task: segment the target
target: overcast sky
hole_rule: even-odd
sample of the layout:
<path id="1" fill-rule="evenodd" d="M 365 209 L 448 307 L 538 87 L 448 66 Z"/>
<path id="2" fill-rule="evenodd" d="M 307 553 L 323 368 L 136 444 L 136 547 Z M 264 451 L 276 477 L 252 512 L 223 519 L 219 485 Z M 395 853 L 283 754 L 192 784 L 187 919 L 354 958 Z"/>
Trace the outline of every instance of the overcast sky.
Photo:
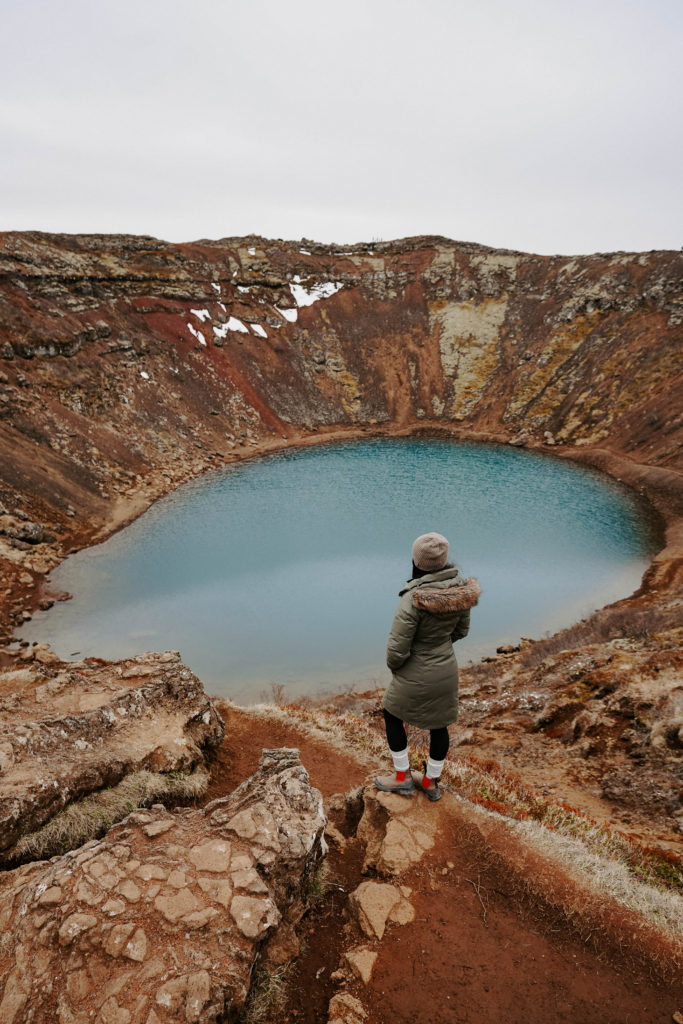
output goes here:
<path id="1" fill-rule="evenodd" d="M 145 233 L 175 241 L 249 234 L 340 243 L 432 234 L 545 254 L 682 247 L 683 243 L 683 3 L 678 0 L 350 0 L 68 0 L 0 0 L 3 53 L 0 69 L 0 229 Z"/>

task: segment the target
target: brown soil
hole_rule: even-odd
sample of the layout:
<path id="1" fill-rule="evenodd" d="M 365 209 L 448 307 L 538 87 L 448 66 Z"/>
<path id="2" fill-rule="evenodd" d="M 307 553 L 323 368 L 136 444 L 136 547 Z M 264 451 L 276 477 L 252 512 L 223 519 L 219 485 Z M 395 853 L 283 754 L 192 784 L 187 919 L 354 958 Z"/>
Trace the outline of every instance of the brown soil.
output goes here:
<path id="1" fill-rule="evenodd" d="M 294 724 L 277 720 L 215 700 L 216 706 L 225 724 L 225 740 L 211 757 L 210 768 L 210 781 L 206 802 L 228 794 L 255 771 L 263 748 L 292 747 L 300 749 L 302 759 L 312 783 L 325 797 L 346 792 L 363 782 L 367 774 L 367 767 L 359 763 L 351 754 L 343 755 L 328 744 L 314 740 Z"/>
<path id="2" fill-rule="evenodd" d="M 279 1005 L 269 1019 L 280 1024 L 321 1024 L 327 1020 L 329 1003 L 339 984 L 332 976 L 339 966 L 349 945 L 344 926 L 345 910 L 348 897 L 363 879 L 361 872 L 364 856 L 364 847 L 357 841 L 352 839 L 342 853 L 335 847 L 331 848 L 328 858 L 327 890 L 324 897 L 304 920 L 299 933 L 302 950 L 301 954 L 291 965 L 286 975 L 286 984 L 283 1003 Z"/>
<path id="3" fill-rule="evenodd" d="M 328 858 L 327 892 L 300 923 L 301 955 L 287 968 L 283 999 L 262 1019 L 276 1024 L 320 1024 L 327 1019 L 327 1007 L 339 984 L 331 975 L 344 963 L 344 951 L 361 944 L 379 953 L 369 987 L 356 980 L 349 987 L 368 1011 L 368 1024 L 489 1024 L 494 1021 L 525 1024 L 530 1020 L 550 1024 L 666 1024 L 683 1008 L 683 985 L 666 984 L 608 935 L 583 942 L 572 923 L 541 899 L 527 900 L 520 885 L 482 845 L 482 839 L 455 814 L 445 813 L 447 796 L 438 807 L 440 826 L 437 844 L 420 864 L 402 875 L 399 882 L 412 888 L 411 900 L 416 912 L 415 921 L 405 926 L 390 925 L 380 943 L 367 940 L 349 923 L 345 909 L 348 894 L 362 881 L 363 847 L 351 834 L 343 851 L 333 842 Z M 228 792 L 254 769 L 263 746 L 297 746 L 314 784 L 327 796 L 353 787 L 367 779 L 367 766 L 293 725 L 224 704 L 219 708 L 226 722 L 226 738 L 213 763 L 210 799 Z M 349 826 L 332 813 L 333 822 L 348 836 Z"/>
<path id="4" fill-rule="evenodd" d="M 381 946 L 368 995 L 375 1024 L 398 1020 L 406 1024 L 453 1024 L 504 1021 L 508 1024 L 526 1024 L 530 1019 L 552 1024 L 556 1022 L 665 1024 L 683 1004 L 683 989 L 652 981 L 643 971 L 632 971 L 622 962 L 607 962 L 574 937 L 569 926 L 546 920 L 543 914 L 524 911 L 507 885 L 486 869 L 460 834 L 441 832 L 439 843 L 416 873 L 406 876 L 405 882 L 414 888 L 415 921 L 404 928 L 388 929 Z"/>

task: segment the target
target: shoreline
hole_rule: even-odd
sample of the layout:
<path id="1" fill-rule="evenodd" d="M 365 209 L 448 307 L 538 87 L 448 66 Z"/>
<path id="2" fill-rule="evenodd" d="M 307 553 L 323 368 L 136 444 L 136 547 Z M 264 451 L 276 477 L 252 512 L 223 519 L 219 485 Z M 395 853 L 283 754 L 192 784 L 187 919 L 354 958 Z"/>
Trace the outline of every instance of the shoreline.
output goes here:
<path id="1" fill-rule="evenodd" d="M 296 434 L 286 439 L 264 439 L 244 452 L 226 456 L 221 463 L 204 466 L 200 472 L 175 481 L 162 477 L 146 478 L 132 495 L 115 500 L 106 518 L 95 530 L 77 529 L 70 535 L 68 549 L 35 586 L 28 606 L 32 616 L 40 608 L 41 602 L 65 598 L 51 588 L 50 572 L 70 555 L 102 543 L 132 523 L 156 503 L 182 486 L 211 472 L 249 460 L 295 449 L 313 447 L 335 442 L 401 438 L 436 438 L 454 442 L 511 445 L 513 439 L 498 432 L 483 432 L 465 428 L 455 431 L 437 423 L 420 421 L 408 424 L 379 424 L 349 427 L 335 426 L 330 429 Z M 652 521 L 658 547 L 643 574 L 638 588 L 629 594 L 596 609 L 586 617 L 586 622 L 613 605 L 649 603 L 651 599 L 673 594 L 683 569 L 683 477 L 678 473 L 636 462 L 604 448 L 582 448 L 534 443 L 514 444 L 514 446 L 538 454 L 569 460 L 605 475 L 629 489 Z M 9 649 L 22 640 L 13 635 L 0 654 L 0 667 L 12 662 L 17 652 Z M 558 633 L 575 623 L 569 622 L 554 631 Z M 42 640 L 29 642 L 34 646 Z M 470 659 L 466 664 L 477 664 Z"/>

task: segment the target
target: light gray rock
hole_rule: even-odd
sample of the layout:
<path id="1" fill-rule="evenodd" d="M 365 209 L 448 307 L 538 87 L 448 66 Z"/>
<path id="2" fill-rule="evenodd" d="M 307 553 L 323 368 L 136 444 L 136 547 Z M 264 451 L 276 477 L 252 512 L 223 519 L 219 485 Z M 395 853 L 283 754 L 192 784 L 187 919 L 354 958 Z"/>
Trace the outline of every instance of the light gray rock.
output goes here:
<path id="1" fill-rule="evenodd" d="M 324 817 L 321 796 L 312 786 L 295 750 L 264 751 L 258 771 L 229 796 L 200 809 L 170 813 L 160 806 L 132 813 L 103 838 L 71 853 L 0 874 L 0 934 L 6 936 L 0 967 L 0 1024 L 167 1024 L 172 1021 L 197 1024 L 235 1016 L 246 1000 L 255 959 L 284 922 L 284 940 L 277 948 L 278 957 L 299 947 L 291 924 L 302 915 L 309 880 L 323 854 Z M 266 822 L 269 834 L 251 833 L 251 823 Z"/>
<path id="2" fill-rule="evenodd" d="M 382 940 L 388 920 L 399 924 L 405 924 L 414 919 L 414 910 L 399 888 L 391 884 L 372 881 L 367 881 L 360 884 L 350 896 L 349 905 L 351 911 L 363 933 L 369 938 Z"/>
<path id="3" fill-rule="evenodd" d="M 334 995 L 330 1001 L 328 1013 L 328 1020 L 329 1024 L 363 1024 L 367 1019 L 367 1013 L 358 999 L 347 992 L 343 991 Z"/>

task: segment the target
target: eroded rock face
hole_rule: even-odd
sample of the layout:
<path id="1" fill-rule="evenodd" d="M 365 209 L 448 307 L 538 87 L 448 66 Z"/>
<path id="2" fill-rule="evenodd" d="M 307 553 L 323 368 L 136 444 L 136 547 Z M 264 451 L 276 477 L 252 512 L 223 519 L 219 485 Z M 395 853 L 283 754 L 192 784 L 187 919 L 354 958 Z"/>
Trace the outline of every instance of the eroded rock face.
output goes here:
<path id="1" fill-rule="evenodd" d="M 0 946 L 0 1021 L 4 1024 L 85 1024 L 92 1021 L 131 1024 L 214 1021 L 244 1005 L 256 952 L 283 920 L 289 925 L 301 915 L 306 885 L 322 854 L 323 815 L 321 795 L 312 786 L 295 750 L 264 751 L 258 771 L 232 794 L 200 809 L 170 813 L 160 806 L 135 812 L 100 840 L 52 861 L 29 864 L 0 876 L 0 932 L 9 937 Z"/>
<path id="2" fill-rule="evenodd" d="M 105 664 L 94 658 L 79 663 L 62 663 L 53 656 L 0 674 L 0 863 L 11 861 L 18 839 L 44 825 L 73 800 L 119 782 L 126 775 L 144 768 L 160 772 L 187 771 L 204 762 L 205 752 L 222 741 L 224 726 L 196 676 L 183 665 L 176 651 L 159 654 L 146 654 L 122 662 Z"/>

